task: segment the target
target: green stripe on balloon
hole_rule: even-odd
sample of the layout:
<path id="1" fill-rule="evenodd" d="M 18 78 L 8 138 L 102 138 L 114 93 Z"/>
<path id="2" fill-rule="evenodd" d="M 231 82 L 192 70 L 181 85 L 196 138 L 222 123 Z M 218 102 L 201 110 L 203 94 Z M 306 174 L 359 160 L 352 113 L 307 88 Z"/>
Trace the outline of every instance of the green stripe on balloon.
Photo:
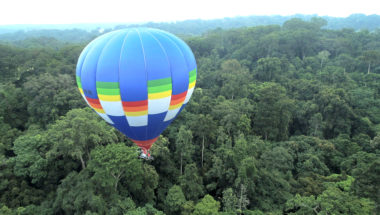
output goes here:
<path id="1" fill-rule="evenodd" d="M 96 86 L 97 88 L 110 89 L 119 89 L 119 83 L 117 82 L 105 82 L 98 81 L 96 82 Z"/>
<path id="2" fill-rule="evenodd" d="M 189 77 L 189 83 L 191 83 L 195 81 L 196 80 L 196 76 L 191 76 L 193 77 Z"/>
<path id="3" fill-rule="evenodd" d="M 82 89 L 82 86 L 81 81 L 79 77 L 76 77 L 76 81 L 78 86 L 78 88 Z"/>
<path id="4" fill-rule="evenodd" d="M 158 93 L 167 91 L 172 89 L 172 85 L 171 83 L 169 84 L 164 85 L 153 87 L 148 87 L 148 93 Z"/>
<path id="5" fill-rule="evenodd" d="M 196 77 L 196 69 L 193 70 L 189 72 L 189 77 L 192 77 L 190 78 L 195 77 Z"/>
<path id="6" fill-rule="evenodd" d="M 148 83 L 148 88 L 153 87 L 155 87 L 163 85 L 171 84 L 171 78 L 169 77 L 170 78 L 159 79 L 153 80 L 149 80 Z"/>

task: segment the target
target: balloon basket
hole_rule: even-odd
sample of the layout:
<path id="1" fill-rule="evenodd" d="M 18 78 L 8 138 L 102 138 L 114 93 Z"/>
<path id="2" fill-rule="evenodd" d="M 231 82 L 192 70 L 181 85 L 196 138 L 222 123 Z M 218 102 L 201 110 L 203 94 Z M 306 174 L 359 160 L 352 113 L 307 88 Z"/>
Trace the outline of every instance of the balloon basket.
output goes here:
<path id="1" fill-rule="evenodd" d="M 145 152 L 142 150 L 141 151 L 141 152 L 139 156 L 140 159 L 149 160 L 153 160 L 154 159 L 153 156 L 151 156 L 149 151 Z"/>

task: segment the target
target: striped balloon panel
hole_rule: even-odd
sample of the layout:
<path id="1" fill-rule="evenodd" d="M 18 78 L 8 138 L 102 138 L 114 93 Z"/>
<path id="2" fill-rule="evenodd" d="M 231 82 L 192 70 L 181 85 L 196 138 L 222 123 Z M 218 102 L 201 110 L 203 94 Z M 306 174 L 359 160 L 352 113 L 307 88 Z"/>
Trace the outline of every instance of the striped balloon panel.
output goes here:
<path id="1" fill-rule="evenodd" d="M 148 150 L 160 134 L 180 112 L 188 101 L 195 86 L 196 72 L 196 62 L 190 49 L 184 42 L 173 35 L 163 31 L 145 28 L 141 29 L 137 28 L 117 31 L 106 34 L 92 41 L 82 52 L 78 60 L 76 75 L 78 88 L 83 97 L 90 107 L 94 109 L 102 118 L 126 135 L 139 146 Z"/>

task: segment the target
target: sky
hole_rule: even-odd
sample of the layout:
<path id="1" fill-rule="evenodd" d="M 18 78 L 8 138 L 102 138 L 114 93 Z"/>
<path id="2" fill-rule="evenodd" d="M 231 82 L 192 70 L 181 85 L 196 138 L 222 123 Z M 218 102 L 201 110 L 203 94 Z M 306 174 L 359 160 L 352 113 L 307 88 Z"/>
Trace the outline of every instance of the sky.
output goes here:
<path id="1" fill-rule="evenodd" d="M 19 24 L 66 24 L 89 23 L 127 23 L 156 22 L 166 22 L 179 21 L 191 19 L 212 19 L 230 17 L 256 15 L 275 15 L 316 14 L 322 16 L 346 17 L 355 13 L 360 13 L 368 15 L 375 14 L 380 14 L 380 0 L 362 0 L 358 1 L 348 0 L 244 0 L 138 0 L 27 0 L 0 0 L 0 25 Z"/>

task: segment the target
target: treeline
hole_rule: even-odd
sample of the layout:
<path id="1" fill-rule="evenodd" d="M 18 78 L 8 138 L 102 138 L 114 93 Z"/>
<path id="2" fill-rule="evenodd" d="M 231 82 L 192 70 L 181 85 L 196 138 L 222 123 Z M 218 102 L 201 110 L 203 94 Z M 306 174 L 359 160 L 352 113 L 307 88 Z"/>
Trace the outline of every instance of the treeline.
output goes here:
<path id="1" fill-rule="evenodd" d="M 0 34 L 0 44 L 5 44 L 11 45 L 16 47 L 27 48 L 50 47 L 59 48 L 65 45 L 72 43 L 84 43 L 100 35 L 99 30 L 88 31 L 80 29 L 63 30 L 44 29 L 40 30 L 31 30 L 27 31 L 19 30 L 15 32 L 9 33 Z"/>
<path id="2" fill-rule="evenodd" d="M 207 20 L 189 20 L 173 22 L 152 22 L 140 24 L 125 24 L 121 23 L 91 24 L 41 25 L 20 25 L 0 26 L 0 41 L 11 43 L 17 46 L 23 46 L 26 40 L 35 39 L 40 37 L 44 37 L 62 42 L 79 43 L 87 41 L 92 39 L 100 34 L 100 32 L 107 31 L 129 27 L 149 27 L 162 29 L 177 35 L 186 36 L 199 36 L 211 30 L 219 28 L 224 29 L 232 29 L 246 27 L 250 27 L 270 25 L 282 25 L 287 21 L 294 18 L 302 19 L 304 21 L 309 21 L 318 16 L 314 15 L 307 15 L 297 14 L 290 16 L 282 16 L 278 15 L 270 16 L 247 16 Z M 322 18 L 329 22 L 323 28 L 328 29 L 339 30 L 347 28 L 356 30 L 357 31 L 367 29 L 365 30 L 374 31 L 380 29 L 380 15 L 353 14 L 344 18 L 324 16 Z"/>
<path id="3" fill-rule="evenodd" d="M 0 214 L 124 214 L 128 215 L 175 214 L 246 214 L 380 214 L 380 31 L 356 31 L 352 29 L 332 30 L 325 29 L 327 22 L 319 17 L 307 21 L 292 19 L 283 24 L 225 30 L 217 29 L 203 35 L 185 39 L 195 54 L 198 65 L 197 84 L 192 99 L 180 115 L 164 132 L 152 148 L 153 161 L 138 160 L 138 151 L 131 141 L 103 121 L 85 105 L 75 85 L 75 62 L 85 44 L 67 44 L 58 49 L 38 46 L 33 48 L 19 48 L 9 45 L 0 46 L 0 69 L 2 80 L 0 90 Z"/>
<path id="4" fill-rule="evenodd" d="M 200 35 L 217 28 L 228 29 L 232 29 L 244 27 L 252 27 L 270 25 L 281 25 L 290 20 L 296 18 L 301 19 L 304 21 L 309 21 L 318 16 L 314 15 L 309 15 L 295 14 L 297 15 L 285 16 L 276 15 L 270 16 L 247 16 L 208 20 L 188 20 L 171 23 L 156 23 L 152 22 L 140 25 L 124 25 L 116 26 L 116 28 L 124 27 L 139 26 L 158 28 L 180 35 Z M 353 14 L 344 18 L 324 16 L 322 18 L 329 22 L 323 28 L 337 30 L 345 28 L 350 28 L 356 30 L 361 30 L 366 29 L 370 31 L 376 30 L 380 28 L 380 15 Z"/>

